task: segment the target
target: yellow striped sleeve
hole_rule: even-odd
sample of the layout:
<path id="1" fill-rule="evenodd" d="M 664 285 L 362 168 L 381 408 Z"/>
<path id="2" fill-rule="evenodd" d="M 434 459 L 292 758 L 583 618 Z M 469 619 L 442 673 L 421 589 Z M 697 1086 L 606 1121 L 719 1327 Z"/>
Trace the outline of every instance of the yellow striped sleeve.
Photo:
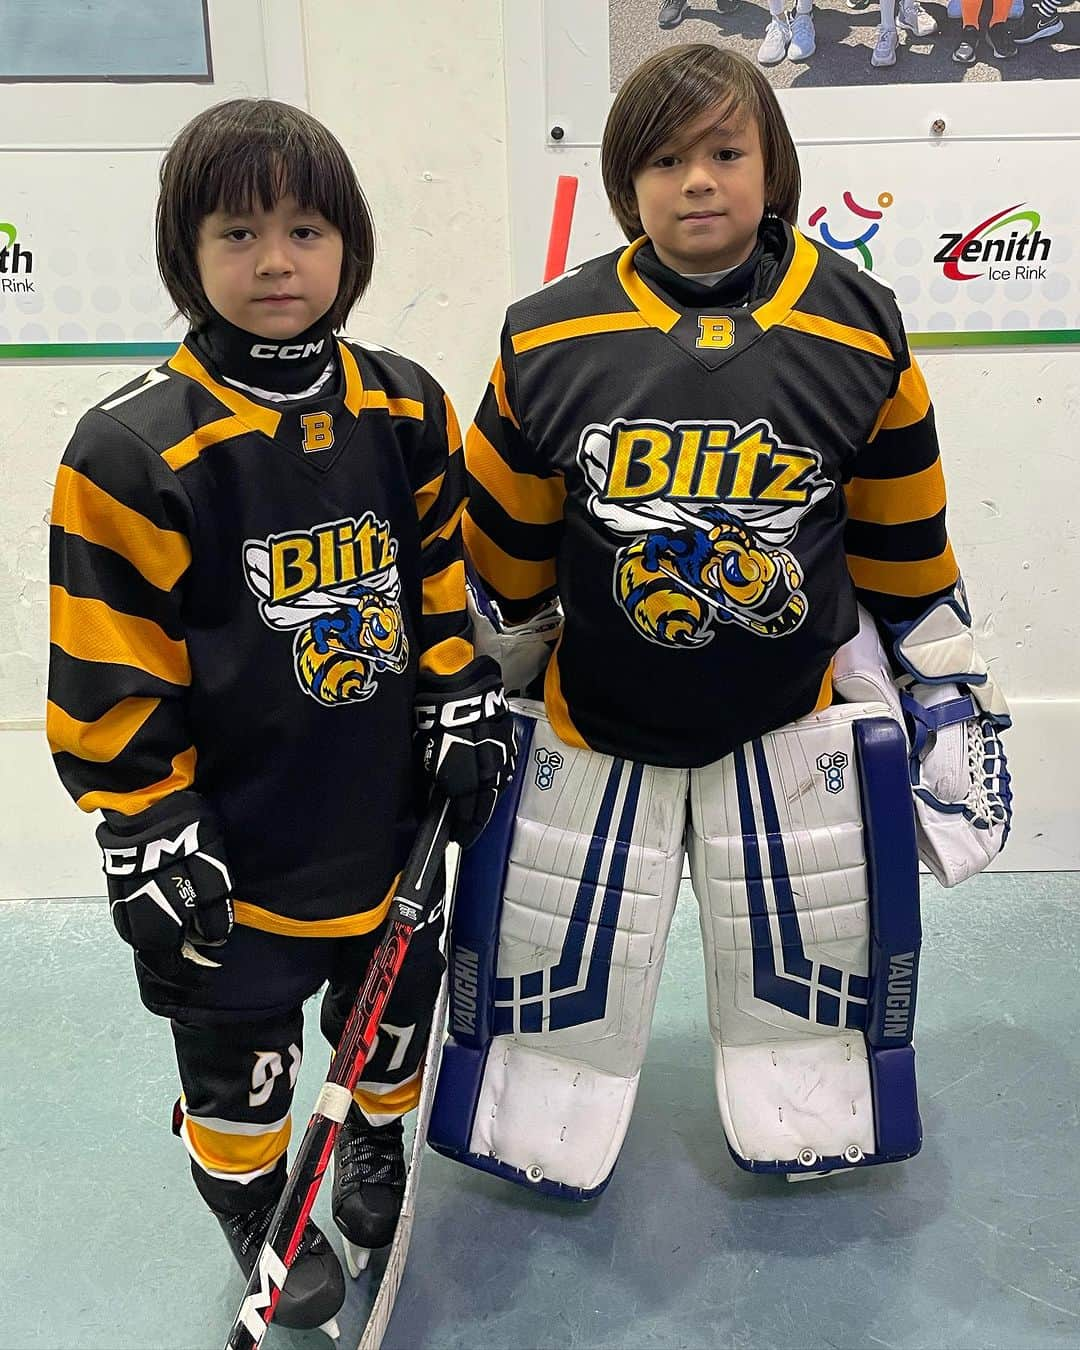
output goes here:
<path id="1" fill-rule="evenodd" d="M 848 554 L 848 567 L 855 585 L 862 590 L 903 597 L 920 597 L 946 590 L 955 585 L 959 577 L 959 571 L 951 545 L 947 544 L 945 549 L 935 557 L 919 561 L 887 562 Z"/>
<path id="2" fill-rule="evenodd" d="M 514 520 L 527 524 L 549 525 L 562 521 L 566 494 L 563 480 L 560 476 L 544 477 L 512 470 L 480 428 L 474 424 L 469 430 L 467 456 L 470 474 Z"/>
<path id="3" fill-rule="evenodd" d="M 849 518 L 886 525 L 902 524 L 923 520 L 935 515 L 946 506 L 946 489 L 940 458 L 925 469 L 902 478 L 853 478 L 845 487 Z"/>
<path id="4" fill-rule="evenodd" d="M 50 587 L 52 641 L 71 657 L 86 661 L 130 666 L 179 686 L 191 685 L 191 672 L 186 643 L 169 638 L 159 625 L 152 621 L 113 610 L 105 601 L 73 596 L 56 585 Z"/>
<path id="5" fill-rule="evenodd" d="M 461 611 L 465 605 L 465 567 L 463 561 L 458 560 L 436 573 L 423 579 L 422 588 L 422 606 L 424 614 L 438 614 L 455 613 Z"/>
<path id="6" fill-rule="evenodd" d="M 463 526 L 466 551 L 485 580 L 491 584 L 498 594 L 514 600 L 527 600 L 547 591 L 556 584 L 556 566 L 554 558 L 536 562 L 515 558 L 497 545 L 470 517 L 466 516 Z"/>
<path id="7" fill-rule="evenodd" d="M 164 778 L 140 788 L 128 791 L 108 790 L 95 790 L 85 793 L 77 799 L 77 804 L 83 811 L 113 810 L 127 816 L 133 816 L 165 799 L 173 793 L 190 788 L 194 782 L 196 759 L 195 747 L 191 746 L 173 758 L 170 773 Z"/>
<path id="8" fill-rule="evenodd" d="M 457 635 L 436 643 L 421 654 L 419 665 L 422 673 L 434 675 L 452 675 L 458 673 L 474 659 L 475 653 L 472 643 L 467 639 Z"/>
<path id="9" fill-rule="evenodd" d="M 418 519 L 422 521 L 437 500 L 446 477 L 445 470 L 414 492 L 414 499 Z"/>
<path id="10" fill-rule="evenodd" d="M 163 591 L 170 591 L 190 564 L 191 552 L 189 542 L 182 533 L 160 528 L 138 512 L 120 502 L 81 473 L 62 464 L 57 475 L 51 519 L 52 524 L 93 544 L 106 548 L 124 558 L 152 585 Z"/>
<path id="11" fill-rule="evenodd" d="M 490 385 L 494 393 L 499 415 L 511 423 L 516 429 L 520 430 L 520 424 L 509 402 L 507 393 L 505 370 L 501 356 L 496 361 L 490 379 Z"/>
<path id="12" fill-rule="evenodd" d="M 902 375 L 895 394 L 886 404 L 880 423 L 880 429 L 893 430 L 905 428 L 921 422 L 927 415 L 931 402 L 929 392 L 920 368 L 912 357 L 911 363 Z"/>
<path id="13" fill-rule="evenodd" d="M 447 540 L 451 538 L 461 521 L 467 505 L 466 500 L 461 500 L 452 513 L 442 525 L 425 537 L 422 541 L 422 549 L 426 549 L 436 541 L 440 539 Z"/>
<path id="14" fill-rule="evenodd" d="M 46 731 L 51 750 L 56 753 L 62 750 L 75 755 L 82 760 L 108 764 L 120 754 L 161 704 L 160 698 L 131 697 L 122 700 L 93 722 L 79 721 L 50 699 L 47 704 Z"/>

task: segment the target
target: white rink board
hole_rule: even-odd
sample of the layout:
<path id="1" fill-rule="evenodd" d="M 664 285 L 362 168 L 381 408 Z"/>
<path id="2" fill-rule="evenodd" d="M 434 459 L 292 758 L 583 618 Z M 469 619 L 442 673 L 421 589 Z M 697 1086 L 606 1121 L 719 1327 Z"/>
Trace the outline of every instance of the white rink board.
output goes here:
<path id="1" fill-rule="evenodd" d="M 79 812 L 62 788 L 52 767 L 42 727 L 29 725 L 22 728 L 0 728 L 0 900 L 104 895 L 105 887 L 93 831 L 99 816 Z M 989 870 L 1006 872 L 1080 870 L 1080 842 L 1076 837 L 1074 781 L 1060 777 L 1062 762 L 1080 762 L 1080 703 L 1014 701 L 1013 711 L 1019 725 L 1006 740 L 1017 803 L 1012 836 L 1002 857 Z"/>

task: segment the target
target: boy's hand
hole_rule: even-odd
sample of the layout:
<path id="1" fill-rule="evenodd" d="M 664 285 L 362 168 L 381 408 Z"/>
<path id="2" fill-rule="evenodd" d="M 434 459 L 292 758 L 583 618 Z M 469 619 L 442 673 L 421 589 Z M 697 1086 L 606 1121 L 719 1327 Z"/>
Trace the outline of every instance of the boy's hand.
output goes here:
<path id="1" fill-rule="evenodd" d="M 432 679 L 418 691 L 416 705 L 417 745 L 425 771 L 450 800 L 453 840 L 466 848 L 480 835 L 492 815 L 500 790 L 511 780 L 517 748 L 513 719 L 506 701 L 498 666 L 490 657 L 480 656 L 457 675 Z"/>
<path id="2" fill-rule="evenodd" d="M 184 944 L 221 945 L 233 927 L 230 875 L 226 866 L 219 827 L 210 819 L 167 821 L 130 834 L 117 833 L 104 822 L 95 834 L 102 849 L 112 917 L 120 936 L 138 951 L 182 950 Z"/>

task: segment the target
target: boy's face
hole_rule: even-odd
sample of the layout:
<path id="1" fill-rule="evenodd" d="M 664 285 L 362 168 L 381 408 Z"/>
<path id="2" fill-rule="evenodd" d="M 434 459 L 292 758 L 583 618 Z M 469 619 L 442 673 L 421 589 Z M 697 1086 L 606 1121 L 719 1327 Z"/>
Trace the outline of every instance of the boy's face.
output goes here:
<path id="1" fill-rule="evenodd" d="M 662 262 L 683 274 L 707 273 L 734 267 L 746 259 L 753 250 L 765 205 L 765 168 L 757 122 L 751 115 L 737 115 L 719 126 L 716 112 L 707 113 L 684 129 L 677 142 L 663 146 L 633 178 L 640 220 Z"/>
<path id="2" fill-rule="evenodd" d="M 197 254 L 198 269 L 206 296 L 213 308 L 229 322 L 260 337 L 284 341 L 303 331 L 330 309 L 338 293 L 343 253 L 342 234 L 316 210 L 303 208 L 290 196 L 283 196 L 268 213 L 259 208 L 235 215 L 218 209 L 204 219 L 200 227 Z"/>

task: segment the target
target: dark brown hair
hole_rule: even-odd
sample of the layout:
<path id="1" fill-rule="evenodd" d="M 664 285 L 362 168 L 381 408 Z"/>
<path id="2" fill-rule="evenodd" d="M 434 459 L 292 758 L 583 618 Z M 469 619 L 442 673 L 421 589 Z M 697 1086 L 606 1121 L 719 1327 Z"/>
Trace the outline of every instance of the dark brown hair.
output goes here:
<path id="1" fill-rule="evenodd" d="M 607 117 L 601 151 L 603 180 L 611 208 L 626 237 L 631 240 L 644 233 L 637 207 L 633 178 L 662 146 L 677 142 L 688 126 L 715 108 L 717 125 L 749 115 L 757 122 L 764 157 L 766 211 L 795 225 L 801 188 L 801 175 L 793 141 L 774 93 L 764 74 L 740 54 L 703 43 L 669 47 L 643 62 L 623 84 Z"/>
<path id="2" fill-rule="evenodd" d="M 376 237 L 371 214 L 345 150 L 329 130 L 306 112 L 275 100 L 242 98 L 221 103 L 196 116 L 180 132 L 162 161 L 156 217 L 157 268 L 179 312 L 198 328 L 213 313 L 199 277 L 196 251 L 202 220 L 218 209 L 241 214 L 258 204 L 268 212 L 282 196 L 292 195 L 303 208 L 316 210 L 342 233 L 343 245 L 341 276 L 331 315 L 333 327 L 340 328 L 370 282 Z"/>

